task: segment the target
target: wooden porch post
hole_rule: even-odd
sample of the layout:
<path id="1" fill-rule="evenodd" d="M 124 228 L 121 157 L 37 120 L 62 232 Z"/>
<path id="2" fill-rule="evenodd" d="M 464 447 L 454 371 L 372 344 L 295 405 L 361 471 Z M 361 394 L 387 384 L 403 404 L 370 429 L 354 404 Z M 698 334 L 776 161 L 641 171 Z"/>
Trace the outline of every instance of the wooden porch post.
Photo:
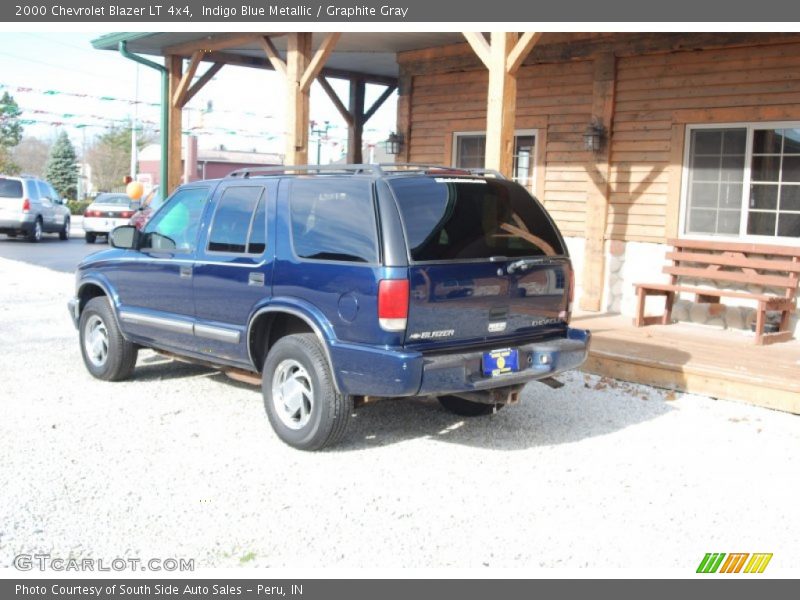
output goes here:
<path id="1" fill-rule="evenodd" d="M 397 116 L 397 132 L 402 135 L 404 141 L 402 145 L 400 154 L 396 156 L 397 162 L 410 162 L 411 129 L 412 125 L 411 112 L 411 99 L 413 83 L 413 78 L 408 69 L 401 65 L 398 83 Z"/>
<path id="2" fill-rule="evenodd" d="M 300 165 L 308 163 L 308 155 L 310 100 L 310 86 L 305 89 L 301 88 L 301 80 L 311 60 L 311 33 L 296 33 L 288 33 L 286 68 L 287 102 L 286 124 L 287 132 L 285 163 L 291 165 Z"/>
<path id="3" fill-rule="evenodd" d="M 319 75 L 317 80 L 345 121 L 348 127 L 348 139 L 347 162 L 351 164 L 363 163 L 362 148 L 363 125 L 370 119 L 397 87 L 395 83 L 385 82 L 386 87 L 383 92 L 373 103 L 370 108 L 365 110 L 365 96 L 366 82 L 363 77 L 350 77 L 349 100 L 349 109 L 344 104 L 325 76 Z"/>
<path id="4" fill-rule="evenodd" d="M 487 119 L 485 161 L 485 168 L 498 170 L 506 177 L 512 177 L 514 130 L 516 112 L 516 99 L 517 93 L 516 76 L 509 73 L 506 67 L 506 60 L 509 52 L 517 40 L 517 33 L 502 33 L 492 32 L 491 37 L 487 108 Z"/>
<path id="5" fill-rule="evenodd" d="M 166 60 L 169 74 L 169 117 L 168 140 L 168 181 L 161 184 L 165 197 L 171 193 L 181 184 L 182 174 L 182 156 L 181 152 L 182 124 L 182 105 L 177 105 L 171 100 L 179 96 L 182 77 L 183 57 L 175 55 L 169 55 Z"/>
<path id="6" fill-rule="evenodd" d="M 501 32 L 491 32 L 491 43 L 487 42 L 482 33 L 464 32 L 463 34 L 472 48 L 488 69 L 489 73 L 487 112 L 485 168 L 498 170 L 507 177 L 512 177 L 514 133 L 517 89 L 516 82 L 516 73 L 524 60 L 541 37 L 540 32 L 526 32 L 520 38 L 517 33 Z"/>
<path id="7" fill-rule="evenodd" d="M 363 160 L 362 153 L 363 137 L 365 90 L 366 86 L 365 81 L 361 78 L 355 78 L 350 80 L 349 102 L 349 112 L 353 118 L 348 124 L 348 137 L 347 162 L 351 164 L 360 164 Z"/>
<path id="8" fill-rule="evenodd" d="M 286 154 L 283 164 L 294 165 L 303 165 L 308 163 L 309 124 L 310 118 L 310 94 L 311 84 L 319 76 L 341 33 L 328 33 L 312 57 L 312 34 L 295 32 L 287 35 L 287 54 L 285 62 L 268 36 L 257 38 L 273 68 L 284 76 L 287 88 L 286 141 Z"/>
<path id="9" fill-rule="evenodd" d="M 592 123 L 602 126 L 605 132 L 600 150 L 595 152 L 588 160 L 587 171 L 590 178 L 586 209 L 585 242 L 585 258 L 582 282 L 583 292 L 579 303 L 582 310 L 597 311 L 602 310 L 602 302 L 605 280 L 605 237 L 608 218 L 609 202 L 610 147 L 613 116 L 614 112 L 616 59 L 612 52 L 597 55 L 594 60 L 594 71 L 592 117 Z"/>

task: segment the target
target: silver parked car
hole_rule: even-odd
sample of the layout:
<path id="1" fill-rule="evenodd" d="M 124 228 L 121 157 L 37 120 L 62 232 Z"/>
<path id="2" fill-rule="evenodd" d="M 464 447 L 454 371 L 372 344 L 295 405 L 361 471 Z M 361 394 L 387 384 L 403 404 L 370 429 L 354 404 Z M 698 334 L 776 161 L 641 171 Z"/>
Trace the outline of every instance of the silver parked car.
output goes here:
<path id="1" fill-rule="evenodd" d="M 70 222 L 70 212 L 61 199 L 50 184 L 40 179 L 27 176 L 12 176 L 0 175 L 0 232 L 12 237 L 24 235 L 29 242 L 39 242 L 43 233 L 58 233 L 61 240 L 69 240 Z"/>
<path id="2" fill-rule="evenodd" d="M 132 200 L 126 193 L 100 193 L 86 209 L 84 213 L 83 226 L 85 233 L 85 239 L 87 243 L 94 243 L 98 236 L 107 236 L 115 227 L 127 225 L 139 207 L 139 202 Z"/>

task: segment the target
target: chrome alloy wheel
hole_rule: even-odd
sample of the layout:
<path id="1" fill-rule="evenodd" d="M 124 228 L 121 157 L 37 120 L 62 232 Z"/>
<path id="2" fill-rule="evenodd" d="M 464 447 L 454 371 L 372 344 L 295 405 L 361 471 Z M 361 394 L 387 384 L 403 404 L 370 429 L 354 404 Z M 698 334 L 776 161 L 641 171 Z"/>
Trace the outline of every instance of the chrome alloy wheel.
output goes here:
<path id="1" fill-rule="evenodd" d="M 106 362 L 108 357 L 109 337 L 105 322 L 97 315 L 93 315 L 86 321 L 84 332 L 84 348 L 86 355 L 91 363 L 97 367 L 102 367 Z"/>
<path id="2" fill-rule="evenodd" d="M 314 403 L 313 387 L 310 376 L 306 370 L 297 360 L 287 359 L 279 363 L 274 372 L 272 383 L 272 400 L 275 412 L 286 427 L 295 430 L 301 429 L 307 425 L 310 419 Z"/>

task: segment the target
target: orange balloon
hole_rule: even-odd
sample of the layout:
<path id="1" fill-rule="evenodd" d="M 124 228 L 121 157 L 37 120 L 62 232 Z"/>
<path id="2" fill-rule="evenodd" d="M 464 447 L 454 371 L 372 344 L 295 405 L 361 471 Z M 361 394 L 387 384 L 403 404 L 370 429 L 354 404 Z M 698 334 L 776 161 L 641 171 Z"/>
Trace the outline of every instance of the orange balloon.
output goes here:
<path id="1" fill-rule="evenodd" d="M 126 192 L 129 197 L 134 200 L 139 200 L 142 196 L 144 192 L 144 186 L 139 181 L 133 181 L 128 184 L 126 188 Z"/>

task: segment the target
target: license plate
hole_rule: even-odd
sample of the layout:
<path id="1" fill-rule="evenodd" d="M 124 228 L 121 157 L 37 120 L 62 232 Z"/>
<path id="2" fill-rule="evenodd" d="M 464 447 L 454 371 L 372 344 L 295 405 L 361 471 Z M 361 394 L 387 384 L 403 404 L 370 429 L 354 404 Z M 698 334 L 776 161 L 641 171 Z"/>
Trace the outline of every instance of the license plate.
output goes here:
<path id="1" fill-rule="evenodd" d="M 507 373 L 519 371 L 518 350 L 516 349 L 507 348 L 484 352 L 482 360 L 483 375 L 493 377 Z"/>

